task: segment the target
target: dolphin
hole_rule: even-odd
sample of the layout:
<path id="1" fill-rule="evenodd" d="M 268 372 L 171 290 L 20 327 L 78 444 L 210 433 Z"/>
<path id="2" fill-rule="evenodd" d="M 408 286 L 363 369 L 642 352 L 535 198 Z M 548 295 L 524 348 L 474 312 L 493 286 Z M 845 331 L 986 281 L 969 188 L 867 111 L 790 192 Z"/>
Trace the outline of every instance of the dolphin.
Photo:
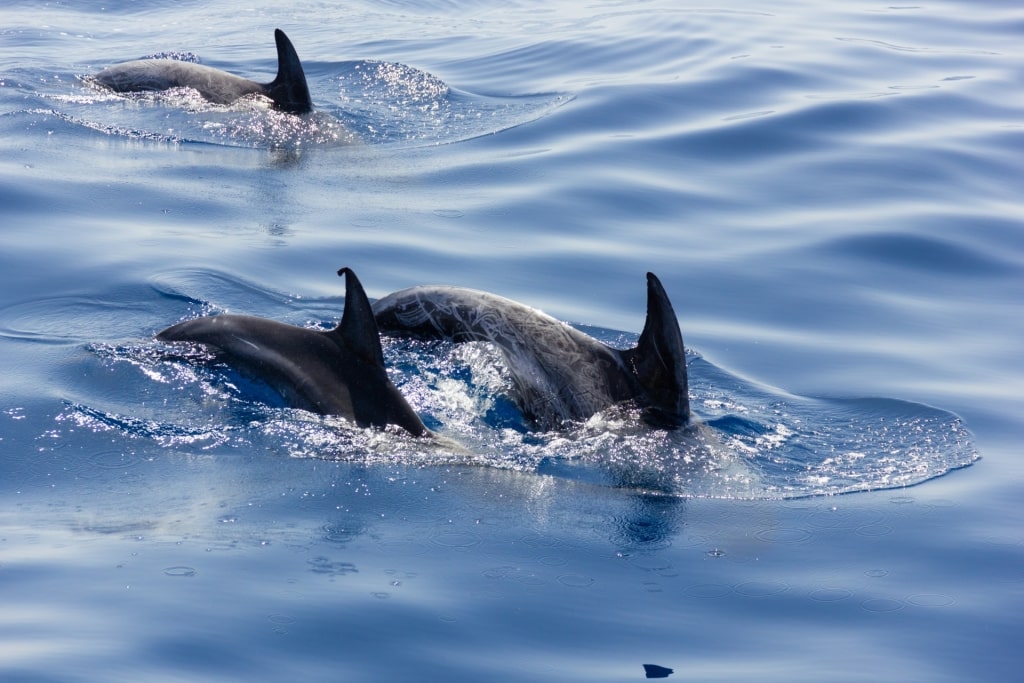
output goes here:
<path id="1" fill-rule="evenodd" d="M 633 399 L 642 410 L 643 421 L 657 428 L 674 429 L 690 425 L 688 382 L 683 342 L 677 318 L 661 282 L 653 273 L 647 273 L 647 313 L 645 325 L 636 347 L 619 351 L 556 319 L 526 305 L 490 293 L 450 286 L 417 286 L 389 294 L 374 303 L 373 310 L 380 332 L 386 335 L 426 340 L 491 342 L 502 353 L 513 383 L 513 399 L 530 422 L 540 429 L 559 429 L 568 421 L 581 421 L 616 403 Z"/>
<path id="2" fill-rule="evenodd" d="M 226 314 L 202 317 L 178 323 L 157 333 L 156 339 L 168 342 L 194 342 L 209 347 L 226 362 L 262 379 L 275 389 L 292 405 L 325 415 L 338 415 L 354 421 L 361 427 L 385 428 L 388 424 L 397 425 L 417 437 L 431 434 L 387 376 L 379 334 L 369 301 L 361 284 L 352 269 L 342 268 L 337 273 L 347 281 L 344 309 L 340 323 L 331 331 L 318 331 L 251 316 Z"/>
<path id="3" fill-rule="evenodd" d="M 187 87 L 198 91 L 203 98 L 215 104 L 229 104 L 246 95 L 260 94 L 272 99 L 275 109 L 294 114 L 304 114 L 312 111 L 312 104 L 304 72 L 294 47 L 282 30 L 276 28 L 275 35 L 278 58 L 278 74 L 270 83 L 262 84 L 210 67 L 174 59 L 150 59 L 125 62 L 104 69 L 93 77 L 95 81 L 117 92 L 157 91 L 178 87 Z"/>

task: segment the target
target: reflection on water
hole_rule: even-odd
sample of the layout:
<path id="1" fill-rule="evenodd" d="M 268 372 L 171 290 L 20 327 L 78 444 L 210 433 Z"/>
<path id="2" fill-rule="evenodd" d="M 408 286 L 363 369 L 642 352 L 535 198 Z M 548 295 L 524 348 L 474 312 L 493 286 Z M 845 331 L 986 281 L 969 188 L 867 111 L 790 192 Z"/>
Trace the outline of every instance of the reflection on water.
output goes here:
<path id="1" fill-rule="evenodd" d="M 60 419 L 75 427 L 118 431 L 128 437 L 152 439 L 164 447 L 218 448 L 256 441 L 293 457 L 423 464 L 472 464 L 542 473 L 603 485 L 632 488 L 680 496 L 743 499 L 788 498 L 900 487 L 925 481 L 974 462 L 978 457 L 969 434 L 955 415 L 919 404 L 885 399 L 815 399 L 795 396 L 733 377 L 696 355 L 689 358 L 691 401 L 701 423 L 696 430 L 658 430 L 647 427 L 632 407 L 615 406 L 570 429 L 548 432 L 530 431 L 509 396 L 510 381 L 499 354 L 487 345 L 407 342 L 387 344 L 387 362 L 397 385 L 440 438 L 429 442 L 410 441 L 397 434 L 360 431 L 340 420 L 288 409 L 269 387 L 222 366 L 195 363 L 210 358 L 204 351 L 184 351 L 178 357 L 150 340 L 120 345 L 90 344 L 91 354 L 76 354 L 79 365 L 105 371 L 126 396 L 170 391 L 165 408 L 143 410 L 108 391 L 104 406 L 73 402 Z M 198 304 L 201 311 L 224 310 L 232 299 L 262 308 L 285 320 L 316 320 L 316 302 L 284 296 L 219 273 L 188 273 L 177 277 L 188 290 L 217 292 L 218 301 Z M 122 318 L 125 310 L 167 308 L 166 322 L 184 317 L 175 307 L 183 300 L 195 307 L 196 296 L 175 286 L 165 299 L 147 288 L 139 302 L 120 301 L 107 312 L 99 299 L 76 321 L 73 310 L 57 303 L 37 302 L 35 319 L 58 319 L 81 335 L 92 326 L 103 336 L 102 320 Z M 621 342 L 628 335 L 598 328 L 588 328 L 598 339 Z M 22 309 L 8 309 L 13 321 L 2 327 L 13 330 Z M 318 329 L 334 324 L 331 319 L 316 322 Z M 161 288 L 176 278 L 165 274 Z"/>
<path id="2" fill-rule="evenodd" d="M 203 680 L 532 681 L 619 683 L 671 667 L 671 679 L 791 681 L 824 670 L 852 680 L 958 680 L 1018 678 L 1022 571 L 1019 435 L 1024 244 L 1020 188 L 1022 91 L 1013 81 L 1022 61 L 1019 10 L 1005 3 L 866 6 L 843 3 L 693 7 L 665 0 L 638 3 L 376 3 L 297 5 L 284 25 L 304 60 L 318 110 L 306 119 L 284 119 L 255 101 L 217 108 L 174 92 L 158 98 L 99 93 L 79 78 L 111 63 L 160 50 L 194 50 L 205 62 L 243 75 L 273 72 L 265 40 L 280 3 L 157 3 L 51 4 L 6 2 L 0 49 L 0 376 L 0 679 L 15 681 Z M 572 322 L 623 348 L 643 325 L 638 276 L 656 271 L 670 293 L 687 341 L 698 432 L 689 436 L 641 429 L 628 405 L 556 434 L 529 432 L 508 399 L 507 377 L 489 349 L 385 345 L 390 370 L 426 420 L 450 441 L 429 445 L 289 410 L 262 384 L 157 346 L 151 334 L 181 319 L 229 310 L 320 328 L 338 319 L 344 304 L 333 272 L 352 266 L 373 298 L 415 284 L 454 284 L 500 293 Z"/>

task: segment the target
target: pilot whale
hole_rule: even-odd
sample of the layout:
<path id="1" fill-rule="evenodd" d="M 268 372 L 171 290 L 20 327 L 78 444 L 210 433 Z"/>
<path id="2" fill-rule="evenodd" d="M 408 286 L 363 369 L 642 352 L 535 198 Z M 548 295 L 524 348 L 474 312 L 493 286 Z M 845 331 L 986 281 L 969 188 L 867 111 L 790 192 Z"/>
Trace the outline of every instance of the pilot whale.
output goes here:
<path id="1" fill-rule="evenodd" d="M 168 342 L 191 342 L 207 346 L 228 363 L 265 381 L 282 395 L 291 405 L 325 415 L 338 415 L 354 421 L 358 426 L 382 429 L 390 423 L 418 437 L 431 434 L 387 376 L 378 329 L 371 307 L 361 283 L 350 268 L 341 268 L 337 275 L 345 277 L 346 291 L 343 314 L 340 323 L 331 331 L 318 331 L 251 316 L 226 314 L 202 317 L 178 323 L 157 333 L 156 339 Z"/>
<path id="2" fill-rule="evenodd" d="M 559 429 L 568 421 L 583 420 L 616 403 L 633 399 L 642 410 L 643 420 L 654 427 L 673 429 L 689 425 L 690 419 L 688 381 L 683 342 L 677 318 L 662 284 L 652 272 L 647 274 L 647 319 L 635 349 L 616 350 L 570 326 L 529 306 L 486 292 L 450 286 L 418 286 L 392 293 L 374 302 L 373 309 L 381 334 L 414 339 L 489 342 L 499 349 L 507 365 L 513 383 L 513 398 L 527 419 L 540 429 Z"/>
<path id="3" fill-rule="evenodd" d="M 282 30 L 276 28 L 275 35 L 278 59 L 277 77 L 269 83 L 262 84 L 208 66 L 172 59 L 150 59 L 131 61 L 110 66 L 96 74 L 92 79 L 104 86 L 118 92 L 158 91 L 178 87 L 187 87 L 198 91 L 203 98 L 215 104 L 229 104 L 246 95 L 261 94 L 271 99 L 276 109 L 293 114 L 303 114 L 312 111 L 312 104 L 304 72 L 294 47 Z"/>

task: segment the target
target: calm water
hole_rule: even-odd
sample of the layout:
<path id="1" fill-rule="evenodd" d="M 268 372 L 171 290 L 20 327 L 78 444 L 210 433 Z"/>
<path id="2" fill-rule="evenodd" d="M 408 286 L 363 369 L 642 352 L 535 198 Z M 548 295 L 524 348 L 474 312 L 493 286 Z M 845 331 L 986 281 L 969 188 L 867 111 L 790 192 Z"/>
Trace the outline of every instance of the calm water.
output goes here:
<path id="1" fill-rule="evenodd" d="M 1024 467 L 1021 463 L 1024 315 L 1024 12 L 1013 3 L 682 5 L 668 0 L 625 4 L 439 2 L 275 3 L 144 2 L 87 10 L 9 1 L 0 12 L 0 673 L 2 681 L 483 680 L 629 681 L 643 679 L 646 662 L 675 669 L 671 681 L 917 681 L 1010 680 L 1019 675 L 1024 582 Z M 152 340 L 152 333 L 182 318 L 224 310 L 325 327 L 342 312 L 340 266 L 355 268 L 372 298 L 415 284 L 450 283 L 492 291 L 537 306 L 615 346 L 630 346 L 643 324 L 645 271 L 657 272 L 672 298 L 689 349 L 694 408 L 704 421 L 703 442 L 638 428 L 627 410 L 556 435 L 524 432 L 503 391 L 505 379 L 489 350 L 385 343 L 394 378 L 428 423 L 460 448 L 359 431 L 286 408 L 263 386 L 222 369 L 194 366 Z M 160 54 L 198 61 L 261 81 L 274 76 L 273 28 L 286 30 L 304 61 L 317 112 L 301 120 L 246 103 L 217 108 L 181 92 L 128 98 L 101 91 L 82 78 L 115 62 Z"/>

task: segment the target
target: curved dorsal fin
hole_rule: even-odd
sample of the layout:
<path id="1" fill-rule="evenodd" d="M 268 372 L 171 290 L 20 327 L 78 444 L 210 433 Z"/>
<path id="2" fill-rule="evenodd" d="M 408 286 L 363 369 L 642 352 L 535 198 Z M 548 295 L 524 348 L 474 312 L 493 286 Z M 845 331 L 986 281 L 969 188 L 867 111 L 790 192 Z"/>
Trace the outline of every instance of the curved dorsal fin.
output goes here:
<path id="1" fill-rule="evenodd" d="M 341 321 L 329 334 L 335 335 L 340 343 L 367 362 L 384 368 L 384 360 L 378 327 L 370 304 L 363 288 L 355 273 L 349 268 L 343 266 L 337 274 L 345 277 L 346 289 L 344 309 Z"/>
<path id="2" fill-rule="evenodd" d="M 303 114 L 312 111 L 312 103 L 303 68 L 294 47 L 284 32 L 279 29 L 275 29 L 275 36 L 278 58 L 278 72 L 276 78 L 264 87 L 266 95 L 272 99 L 277 109 L 294 114 Z"/>
<path id="3" fill-rule="evenodd" d="M 636 348 L 628 352 L 628 357 L 640 383 L 647 392 L 648 406 L 646 417 L 650 422 L 667 427 L 678 427 L 686 424 L 690 416 L 688 392 L 688 380 L 684 346 L 677 318 L 663 286 L 657 276 L 649 272 L 647 276 L 648 284 L 647 318 Z"/>

